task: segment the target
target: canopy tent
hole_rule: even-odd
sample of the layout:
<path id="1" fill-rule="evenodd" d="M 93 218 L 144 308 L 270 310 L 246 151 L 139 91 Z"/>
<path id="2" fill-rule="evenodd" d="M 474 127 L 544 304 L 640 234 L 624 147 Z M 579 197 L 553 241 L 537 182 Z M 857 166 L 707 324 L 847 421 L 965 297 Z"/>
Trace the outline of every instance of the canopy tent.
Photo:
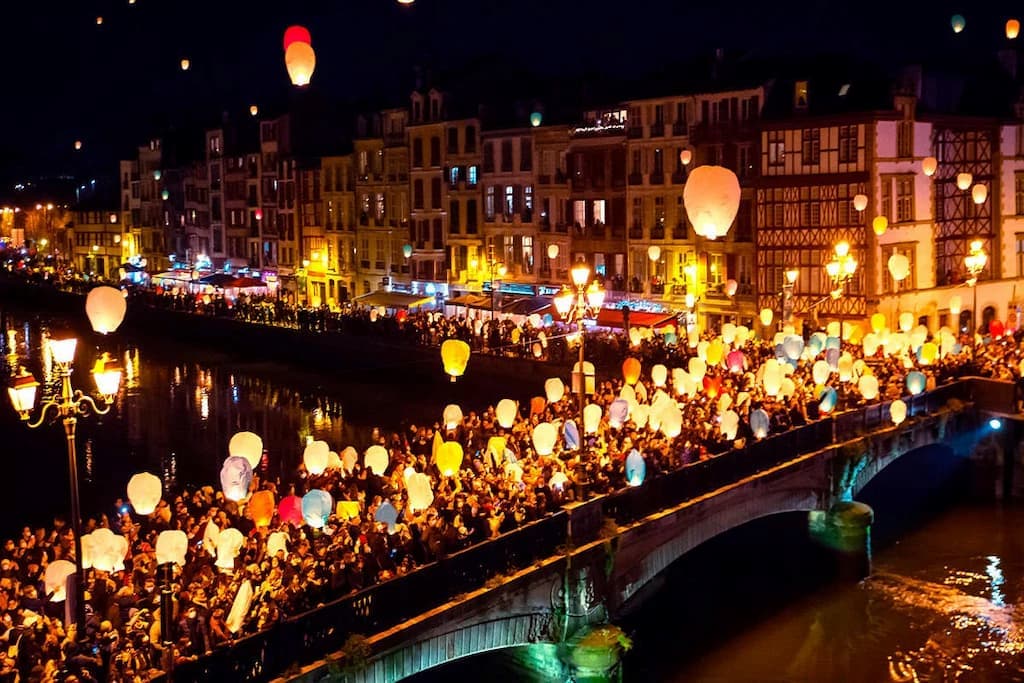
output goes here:
<path id="1" fill-rule="evenodd" d="M 397 309 L 408 309 L 430 304 L 435 301 L 434 296 L 424 296 L 407 294 L 396 292 L 388 292 L 384 290 L 378 290 L 374 292 L 356 297 L 355 302 L 367 306 L 382 306 L 386 308 Z"/>
<path id="2" fill-rule="evenodd" d="M 535 313 L 542 314 L 552 311 L 553 303 L 549 297 L 534 296 L 530 297 L 519 298 L 505 304 L 501 308 L 501 312 L 507 314 L 528 316 Z"/>
<path id="3" fill-rule="evenodd" d="M 250 277 L 239 277 L 234 279 L 224 287 L 242 290 L 247 289 L 267 289 L 268 287 L 267 283 L 256 278 Z"/>
<path id="4" fill-rule="evenodd" d="M 482 310 L 491 310 L 492 302 L 491 296 L 471 293 L 466 293 L 446 301 L 446 306 L 457 306 Z"/>
<path id="5" fill-rule="evenodd" d="M 655 313 L 631 310 L 629 314 L 629 327 L 646 328 L 658 328 L 676 324 L 676 314 L 671 312 Z M 623 309 L 617 308 L 604 308 L 599 312 L 596 322 L 598 326 L 613 328 L 624 328 Z"/>
<path id="6" fill-rule="evenodd" d="M 189 273 L 185 271 L 168 271 L 151 276 L 153 281 L 156 285 L 171 286 L 176 286 L 189 285 L 193 284 Z"/>
<path id="7" fill-rule="evenodd" d="M 236 279 L 236 277 L 232 275 L 224 273 L 212 273 L 201 278 L 197 281 L 199 284 L 222 288 L 236 286 L 232 284 Z"/>

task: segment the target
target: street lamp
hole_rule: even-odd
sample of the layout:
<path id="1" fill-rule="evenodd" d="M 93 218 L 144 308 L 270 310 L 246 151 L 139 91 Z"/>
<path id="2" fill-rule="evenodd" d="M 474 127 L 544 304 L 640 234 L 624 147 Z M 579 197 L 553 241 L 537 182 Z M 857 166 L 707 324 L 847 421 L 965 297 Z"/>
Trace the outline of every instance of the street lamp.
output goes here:
<path id="1" fill-rule="evenodd" d="M 964 259 L 965 265 L 970 276 L 966 283 L 971 287 L 973 295 L 972 314 L 972 347 L 973 349 L 974 336 L 977 332 L 977 281 L 987 264 L 988 257 L 983 247 L 983 241 L 980 239 L 975 239 L 970 244 L 970 250 L 968 255 Z"/>
<path id="2" fill-rule="evenodd" d="M 554 299 L 556 309 L 564 320 L 571 322 L 574 318 L 577 323 L 579 338 L 578 362 L 572 374 L 573 390 L 578 394 L 580 414 L 582 418 L 587 390 L 587 374 L 585 368 L 585 336 L 583 322 L 586 314 L 599 312 L 604 303 L 605 290 L 595 281 L 587 285 L 591 273 L 590 268 L 585 261 L 581 260 L 570 269 L 571 280 L 576 291 L 574 295 L 571 289 L 563 286 L 563 293 Z"/>
<path id="3" fill-rule="evenodd" d="M 506 266 L 495 258 L 494 251 L 494 243 L 488 244 L 488 261 L 487 263 L 490 280 L 491 314 L 491 319 L 494 320 L 495 316 L 495 296 L 497 287 L 495 280 L 495 275 L 502 279 L 507 274 L 507 270 Z"/>
<path id="4" fill-rule="evenodd" d="M 78 417 L 90 414 L 102 415 L 107 414 L 120 385 L 121 370 L 106 353 L 95 364 L 92 374 L 100 395 L 100 405 L 90 395 L 72 387 L 71 374 L 78 340 L 73 337 L 50 340 L 50 350 L 61 378 L 61 389 L 59 394 L 49 398 L 42 403 L 37 421 L 30 421 L 39 384 L 33 376 L 22 369 L 13 380 L 8 392 L 13 407 L 31 429 L 60 420 L 65 429 L 70 485 L 71 521 L 74 538 L 75 563 L 74 614 L 76 637 L 80 640 L 85 637 L 84 575 L 81 539 L 81 514 L 79 496 L 76 445 L 76 428 Z"/>
<path id="5" fill-rule="evenodd" d="M 850 253 L 850 244 L 845 240 L 837 243 L 834 247 L 833 259 L 826 264 L 825 268 L 832 282 L 833 287 L 830 293 L 831 298 L 836 299 L 841 297 L 846 286 L 855 274 L 858 267 L 858 262 Z"/>
<path id="6" fill-rule="evenodd" d="M 799 276 L 799 269 L 796 267 L 791 267 L 784 272 L 785 278 L 785 282 L 783 286 L 782 297 L 781 324 L 784 325 L 789 321 L 792 316 L 793 302 L 793 296 L 795 283 Z"/>

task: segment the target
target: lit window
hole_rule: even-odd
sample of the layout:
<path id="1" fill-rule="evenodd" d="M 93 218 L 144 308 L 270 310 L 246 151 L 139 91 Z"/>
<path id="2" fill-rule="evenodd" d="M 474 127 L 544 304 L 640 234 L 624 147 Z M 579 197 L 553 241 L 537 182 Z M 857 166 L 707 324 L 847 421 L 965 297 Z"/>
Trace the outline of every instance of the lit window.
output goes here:
<path id="1" fill-rule="evenodd" d="M 451 167 L 450 172 L 450 185 L 457 185 L 459 178 L 459 167 Z"/>
<path id="2" fill-rule="evenodd" d="M 469 166 L 468 173 L 468 185 L 477 185 L 477 165 Z"/>
<path id="3" fill-rule="evenodd" d="M 606 200 L 595 200 L 593 203 L 593 221 L 595 225 L 605 223 L 606 217 L 605 211 L 606 209 Z"/>

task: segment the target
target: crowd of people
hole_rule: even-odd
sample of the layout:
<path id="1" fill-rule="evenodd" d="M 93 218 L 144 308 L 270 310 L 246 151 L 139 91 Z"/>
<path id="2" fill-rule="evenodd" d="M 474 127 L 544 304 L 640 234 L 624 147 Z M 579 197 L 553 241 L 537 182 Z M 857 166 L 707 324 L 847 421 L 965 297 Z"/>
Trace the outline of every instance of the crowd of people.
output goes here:
<path id="1" fill-rule="evenodd" d="M 167 491 L 153 514 L 136 515 L 126 501 L 118 500 L 112 512 L 88 518 L 84 534 L 105 527 L 129 541 L 122 571 L 87 570 L 85 635 L 64 624 L 64 602 L 54 602 L 45 582 L 46 566 L 58 560 L 75 560 L 73 534 L 61 518 L 49 528 L 27 528 L 0 548 L 0 681 L 145 681 L 170 662 L 184 662 L 335 598 L 404 575 L 415 568 L 548 515 L 566 503 L 588 499 L 639 483 L 628 480 L 625 461 L 634 452 L 644 459 L 647 479 L 715 456 L 755 438 L 750 416 L 759 409 L 770 417 L 769 435 L 822 418 L 821 391 L 813 376 L 813 363 L 824 354 L 781 362 L 793 384 L 787 396 L 765 388 L 761 368 L 780 355 L 774 339 L 753 339 L 731 342 L 743 355 L 742 368 L 726 362 L 709 363 L 698 388 L 675 386 L 676 368 L 693 370 L 689 361 L 706 350 L 663 334 L 647 334 L 643 340 L 605 331 L 594 342 L 614 362 L 634 356 L 644 369 L 636 383 L 618 379 L 600 381 L 588 402 L 600 406 L 602 418 L 593 431 L 586 429 L 575 396 L 557 391 L 518 407 L 511 421 L 493 405 L 465 411 L 452 425 L 444 418 L 391 433 L 374 431 L 373 444 L 387 449 L 387 470 L 378 475 L 360 459 L 313 474 L 303 467 L 288 481 L 253 477 L 248 492 L 270 491 L 276 501 L 316 489 L 350 505 L 331 514 L 322 529 L 284 519 L 280 511 L 266 524 L 256 522 L 244 502 L 234 502 L 212 486 Z M 1018 331 L 975 347 L 957 345 L 932 361 L 907 352 L 889 355 L 881 348 L 865 357 L 863 344 L 842 343 L 842 351 L 864 362 L 857 372 L 876 376 L 879 387 L 878 398 L 864 399 L 854 381 L 841 381 L 834 367 L 827 382 L 838 392 L 833 412 L 907 395 L 907 373 L 924 372 L 928 389 L 969 374 L 1021 382 L 1024 332 Z M 465 318 L 418 314 L 371 320 L 369 311 L 351 311 L 343 324 L 384 324 L 425 344 L 453 337 L 472 340 L 477 332 Z M 174 571 L 172 632 L 160 632 L 160 577 L 155 552 L 160 531 L 183 530 L 188 538 L 187 561 Z M 433 500 L 423 509 L 413 509 L 406 477 L 413 471 L 428 476 Z M 682 415 L 678 434 L 655 425 L 653 406 L 668 397 Z M 436 443 L 457 441 L 465 455 L 456 472 L 441 471 Z M 236 528 L 244 539 L 232 562 L 216 556 L 218 532 Z M 556 426 L 558 437 L 551 453 L 540 452 L 533 432 L 542 422 Z M 622 422 L 613 418 L 612 403 L 628 395 L 631 414 Z M 740 418 L 735 434 L 724 433 L 719 420 L 726 408 Z M 525 323 L 518 336 L 537 340 L 545 328 Z M 233 304 L 248 316 L 268 302 L 255 300 Z M 399 513 L 395 522 L 378 521 L 380 509 L 389 505 Z M 653 365 L 665 364 L 671 381 L 654 382 Z M 570 420 L 580 438 L 571 438 Z M 348 444 L 329 444 L 338 451 Z"/>

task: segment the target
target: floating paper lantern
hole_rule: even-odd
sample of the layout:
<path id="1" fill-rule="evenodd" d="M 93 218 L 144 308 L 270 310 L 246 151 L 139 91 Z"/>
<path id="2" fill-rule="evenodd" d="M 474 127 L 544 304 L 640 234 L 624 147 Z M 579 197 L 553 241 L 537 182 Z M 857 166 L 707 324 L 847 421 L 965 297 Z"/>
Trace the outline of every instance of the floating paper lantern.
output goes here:
<path id="1" fill-rule="evenodd" d="M 82 148 L 83 144 L 81 140 L 76 140 L 74 143 L 74 149 L 79 152 Z"/>
<path id="2" fill-rule="evenodd" d="M 316 476 L 322 474 L 326 471 L 328 463 L 330 450 L 329 445 L 325 442 L 320 440 L 311 442 L 305 447 L 303 455 L 303 463 L 307 471 L 311 475 Z"/>
<path id="3" fill-rule="evenodd" d="M 413 249 L 412 245 L 407 243 L 403 245 L 402 250 L 403 256 L 407 259 L 411 257 L 413 253 Z"/>
<path id="4" fill-rule="evenodd" d="M 374 521 L 381 523 L 386 524 L 390 533 L 392 533 L 396 524 L 398 515 L 397 511 L 389 501 L 384 501 L 377 509 L 374 515 Z"/>
<path id="5" fill-rule="evenodd" d="M 690 164 L 692 160 L 692 151 L 688 149 L 684 149 L 680 151 L 680 162 L 685 166 Z"/>
<path id="6" fill-rule="evenodd" d="M 907 416 L 907 406 L 905 402 L 897 398 L 890 406 L 890 415 L 892 420 L 895 425 L 899 425 L 904 422 Z"/>
<path id="7" fill-rule="evenodd" d="M 959 33 L 963 31 L 965 27 L 966 23 L 965 19 L 962 15 L 958 14 L 954 14 L 951 18 L 950 22 L 954 33 Z"/>
<path id="8" fill-rule="evenodd" d="M 646 474 L 646 463 L 640 452 L 636 449 L 632 449 L 625 459 L 625 472 L 628 485 L 636 487 L 642 485 Z"/>
<path id="9" fill-rule="evenodd" d="M 584 429 L 586 434 L 596 433 L 599 425 L 602 414 L 602 410 L 600 406 L 595 404 L 588 404 L 583 410 Z"/>
<path id="10" fill-rule="evenodd" d="M 299 525 L 303 523 L 301 500 L 298 496 L 291 495 L 283 498 L 280 502 L 278 508 L 278 515 L 281 521 L 290 523 L 294 525 Z"/>
<path id="11" fill-rule="evenodd" d="M 872 221 L 872 228 L 874 233 L 878 236 L 884 235 L 888 226 L 888 219 L 882 215 L 878 215 Z"/>
<path id="12" fill-rule="evenodd" d="M 906 378 L 906 386 L 911 395 L 917 395 L 923 392 L 926 386 L 926 376 L 921 371 L 911 371 Z"/>
<path id="13" fill-rule="evenodd" d="M 66 598 L 66 590 L 67 578 L 76 572 L 76 565 L 69 561 L 65 560 L 56 560 L 47 564 L 44 576 L 44 586 L 47 595 L 52 595 L 50 602 L 63 602 Z"/>
<path id="14" fill-rule="evenodd" d="M 623 363 L 622 370 L 624 381 L 629 385 L 635 385 L 640 376 L 642 368 L 639 360 L 630 356 Z"/>
<path id="15" fill-rule="evenodd" d="M 145 472 L 141 472 L 131 476 L 127 486 L 127 495 L 136 513 L 140 515 L 148 515 L 153 513 L 162 496 L 162 482 L 158 476 Z"/>
<path id="16" fill-rule="evenodd" d="M 254 117 L 258 115 L 259 111 L 259 109 L 257 105 L 251 105 L 249 109 L 250 115 Z"/>
<path id="17" fill-rule="evenodd" d="M 161 198 L 165 201 L 169 200 L 170 195 L 169 190 L 165 189 L 164 188 L 161 192 Z"/>
<path id="18" fill-rule="evenodd" d="M 302 87 L 308 85 L 315 69 L 316 61 L 315 52 L 309 43 L 294 42 L 288 46 L 285 55 L 285 63 L 291 81 L 295 86 Z"/>
<path id="19" fill-rule="evenodd" d="M 768 435 L 770 427 L 770 419 L 767 413 L 762 409 L 756 409 L 750 413 L 749 420 L 751 429 L 755 437 L 759 439 L 765 438 Z"/>
<path id="20" fill-rule="evenodd" d="M 82 537 L 83 560 L 82 564 L 83 568 L 92 568 L 106 572 L 120 571 L 124 569 L 124 560 L 128 550 L 128 542 L 125 537 L 114 534 L 110 529 L 101 528 Z"/>
<path id="21" fill-rule="evenodd" d="M 448 339 L 441 346 L 441 354 L 444 371 L 451 377 L 451 381 L 455 382 L 457 377 L 463 376 L 470 357 L 471 350 L 468 344 L 462 340 Z"/>
<path id="22" fill-rule="evenodd" d="M 668 371 L 665 365 L 661 364 L 657 364 L 652 367 L 651 374 L 652 381 L 656 387 L 664 387 L 667 381 Z"/>
<path id="23" fill-rule="evenodd" d="M 426 509 L 432 504 L 434 497 L 430 479 L 426 474 L 420 473 L 413 473 L 406 481 L 406 486 L 408 494 L 409 510 L 413 512 Z"/>
<path id="24" fill-rule="evenodd" d="M 464 455 L 463 449 L 460 443 L 453 441 L 445 441 L 440 448 L 437 457 L 437 466 L 442 475 L 450 477 L 457 473 L 461 467 Z"/>
<path id="25" fill-rule="evenodd" d="M 938 348 L 936 344 L 932 342 L 928 342 L 921 345 L 919 354 L 919 358 L 922 365 L 929 365 L 935 362 L 938 356 Z"/>
<path id="26" fill-rule="evenodd" d="M 261 461 L 263 450 L 263 443 L 261 437 L 252 432 L 244 431 L 233 435 L 228 444 L 229 455 L 232 456 L 245 458 L 253 469 L 257 467 Z"/>
<path id="27" fill-rule="evenodd" d="M 971 173 L 967 172 L 962 172 L 964 173 L 959 173 L 956 177 L 956 184 L 958 189 L 966 191 L 971 185 L 973 181 L 973 177 Z"/>
<path id="28" fill-rule="evenodd" d="M 109 286 L 101 286 L 91 289 L 87 296 L 85 305 L 87 316 L 94 331 L 101 334 L 107 334 L 116 330 L 123 321 L 127 307 L 126 299 L 120 290 Z"/>
<path id="29" fill-rule="evenodd" d="M 245 458 L 233 456 L 225 460 L 221 470 L 220 477 L 223 493 L 228 500 L 241 501 L 246 497 L 253 477 L 253 469 Z"/>
<path id="30" fill-rule="evenodd" d="M 648 248 L 648 256 L 649 260 L 653 261 L 657 261 L 660 257 L 661 253 L 661 248 L 657 245 L 653 245 Z"/>
<path id="31" fill-rule="evenodd" d="M 609 423 L 611 427 L 616 429 L 621 428 L 628 418 L 629 410 L 629 402 L 621 398 L 613 401 L 609 406 L 608 411 Z"/>
<path id="32" fill-rule="evenodd" d="M 548 402 L 555 403 L 561 400 L 565 394 L 565 386 L 560 378 L 550 378 L 544 382 L 545 394 Z"/>
<path id="33" fill-rule="evenodd" d="M 872 375 L 866 375 L 861 377 L 858 383 L 858 389 L 862 396 L 867 400 L 872 400 L 878 397 L 879 389 L 878 379 Z"/>
<path id="34" fill-rule="evenodd" d="M 833 387 L 826 387 L 822 392 L 819 398 L 819 413 L 826 414 L 832 412 L 836 406 L 837 400 L 837 393 Z"/>
<path id="35" fill-rule="evenodd" d="M 301 505 L 303 520 L 311 527 L 317 529 L 322 528 L 331 514 L 333 506 L 333 499 L 329 493 L 320 489 L 313 489 L 304 495 L 301 501 Z"/>
<path id="36" fill-rule="evenodd" d="M 559 246 L 556 244 L 549 244 L 547 250 L 547 254 L 549 259 L 553 260 L 557 258 L 559 254 Z"/>
<path id="37" fill-rule="evenodd" d="M 932 156 L 922 159 L 922 171 L 926 177 L 932 177 L 935 173 L 937 169 L 938 163 L 937 159 Z"/>
<path id="38" fill-rule="evenodd" d="M 1019 34 L 1020 28 L 1020 22 L 1016 19 L 1009 19 L 1005 25 L 1005 34 L 1007 38 L 1011 40 L 1016 39 Z"/>
<path id="39" fill-rule="evenodd" d="M 628 334 L 629 339 L 631 345 L 635 347 L 640 345 L 642 341 L 642 335 L 640 329 L 635 327 L 631 327 Z"/>
<path id="40" fill-rule="evenodd" d="M 726 360 L 729 371 L 733 373 L 740 373 L 744 371 L 746 364 L 746 359 L 742 351 L 736 350 L 732 350 L 727 356 Z"/>
<path id="41" fill-rule="evenodd" d="M 698 234 L 712 240 L 727 234 L 737 214 L 740 201 L 740 186 L 736 174 L 729 169 L 721 166 L 706 165 L 698 167 L 690 174 L 684 187 L 683 198 L 687 215 Z"/>
<path id="42" fill-rule="evenodd" d="M 723 437 L 729 441 L 735 440 L 737 435 L 739 419 L 738 414 L 731 410 L 727 410 L 722 414 L 719 426 L 720 431 Z"/>
<path id="43" fill-rule="evenodd" d="M 888 269 L 891 275 L 896 282 L 901 282 L 909 276 L 910 272 L 910 263 L 909 259 L 906 255 L 895 253 L 889 257 L 887 264 Z"/>
<path id="44" fill-rule="evenodd" d="M 364 454 L 364 465 L 374 474 L 378 476 L 383 476 L 387 469 L 389 462 L 389 458 L 387 450 L 383 446 L 377 445 L 373 445 L 368 448 Z"/>
<path id="45" fill-rule="evenodd" d="M 511 428 L 514 423 L 517 411 L 517 405 L 512 399 L 503 399 L 498 402 L 495 411 L 497 420 L 500 426 L 506 429 Z"/>
<path id="46" fill-rule="evenodd" d="M 341 459 L 338 453 L 333 451 L 329 451 L 328 455 L 328 459 L 327 470 L 344 470 L 344 464 Z"/>
<path id="47" fill-rule="evenodd" d="M 853 206 L 858 212 L 863 211 L 866 209 L 868 202 L 868 197 L 864 194 L 857 194 L 853 199 Z"/>
<path id="48" fill-rule="evenodd" d="M 985 184 L 978 183 L 973 186 L 971 191 L 972 193 L 972 199 L 974 203 L 979 205 L 985 203 L 988 196 L 988 188 Z"/>
<path id="49" fill-rule="evenodd" d="M 462 424 L 464 418 L 462 410 L 460 406 L 456 404 L 448 404 L 444 409 L 442 417 L 446 429 L 451 430 Z"/>
<path id="50" fill-rule="evenodd" d="M 760 312 L 759 317 L 761 324 L 765 327 L 769 327 L 773 320 L 773 313 L 772 309 L 768 308 L 763 308 Z"/>
<path id="51" fill-rule="evenodd" d="M 855 378 L 853 369 L 854 363 L 852 356 L 848 352 L 844 352 L 839 358 L 837 364 L 837 369 L 839 376 L 839 380 L 842 382 L 850 382 Z"/>
<path id="52" fill-rule="evenodd" d="M 552 454 L 557 439 L 558 431 L 551 423 L 544 422 L 535 426 L 532 431 L 532 440 L 534 448 L 538 456 L 548 456 Z"/>
<path id="53" fill-rule="evenodd" d="M 281 531 L 277 531 L 270 534 L 267 541 L 267 555 L 274 558 L 279 552 L 283 552 L 286 559 L 288 552 L 287 546 L 288 540 L 288 533 Z"/>
<path id="54" fill-rule="evenodd" d="M 202 543 L 212 557 L 216 557 L 217 551 L 216 553 L 217 542 L 220 533 L 220 529 L 214 521 L 213 519 L 209 519 L 205 528 L 203 536 Z"/>
<path id="55" fill-rule="evenodd" d="M 307 28 L 300 25 L 294 25 L 287 28 L 284 33 L 283 44 L 283 50 L 286 51 L 292 43 L 298 42 L 311 44 L 311 35 Z"/>
<path id="56" fill-rule="evenodd" d="M 580 442 L 580 436 L 578 426 L 574 420 L 567 420 L 563 426 L 563 441 L 567 450 L 575 450 L 579 448 Z"/>
<path id="57" fill-rule="evenodd" d="M 182 58 L 184 59 L 181 59 L 180 66 L 182 71 L 188 71 L 190 67 L 190 60 L 186 58 Z"/>
<path id="58" fill-rule="evenodd" d="M 736 338 L 737 326 L 732 323 L 725 323 L 721 329 L 721 335 L 723 343 L 727 345 L 733 344 Z"/>
<path id="59" fill-rule="evenodd" d="M 271 523 L 275 509 L 275 501 L 273 493 L 268 490 L 261 490 L 254 493 L 246 505 L 246 514 L 254 523 L 258 527 L 267 527 Z"/>
<path id="60" fill-rule="evenodd" d="M 735 296 L 737 292 L 738 288 L 738 283 L 735 279 L 730 279 L 726 281 L 725 290 L 726 295 L 729 297 Z"/>
<path id="61" fill-rule="evenodd" d="M 960 295 L 954 295 L 950 297 L 949 304 L 949 310 L 951 314 L 955 316 L 960 314 L 962 305 L 962 300 Z"/>
<path id="62" fill-rule="evenodd" d="M 700 382 L 704 377 L 706 373 L 706 363 L 699 358 L 694 357 L 689 359 L 688 364 L 688 373 L 691 379 L 695 382 Z"/>
<path id="63" fill-rule="evenodd" d="M 904 312 L 899 315 L 898 321 L 900 330 L 905 333 L 910 332 L 914 326 L 914 315 L 910 312 Z"/>
<path id="64" fill-rule="evenodd" d="M 776 359 L 768 359 L 763 366 L 762 384 L 766 395 L 773 397 L 777 395 L 781 387 L 782 377 L 783 377 L 781 367 Z"/>
<path id="65" fill-rule="evenodd" d="M 165 530 L 160 532 L 157 538 L 155 549 L 157 565 L 172 563 L 181 566 L 185 564 L 188 547 L 188 536 L 183 530 Z"/>

